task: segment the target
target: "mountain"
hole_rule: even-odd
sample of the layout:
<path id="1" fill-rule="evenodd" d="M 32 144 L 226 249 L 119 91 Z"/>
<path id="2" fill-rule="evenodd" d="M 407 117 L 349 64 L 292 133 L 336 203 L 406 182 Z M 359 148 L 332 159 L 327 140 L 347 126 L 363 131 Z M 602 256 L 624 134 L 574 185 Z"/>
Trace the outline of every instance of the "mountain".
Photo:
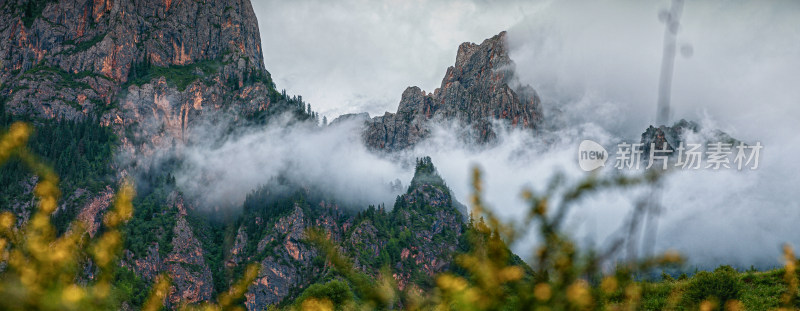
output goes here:
<path id="1" fill-rule="evenodd" d="M 341 278 L 305 239 L 307 229 L 321 227 L 365 275 L 376 276 L 381 267 L 390 267 L 400 287 L 432 288 L 433 274 L 454 269 L 453 258 L 466 247 L 463 236 L 470 230 L 465 207 L 456 201 L 428 157 L 418 160 L 411 185 L 390 210 L 383 206 L 342 206 L 307 185 L 273 181 L 249 194 L 239 212 L 207 211 L 183 196 L 172 175 L 181 159 L 142 164 L 137 161 L 153 153 L 207 138 L 198 130 L 205 121 L 233 120 L 232 126 L 264 125 L 275 115 L 289 112 L 295 119 L 315 124 L 319 116 L 300 97 L 278 92 L 264 64 L 257 21 L 249 0 L 142 1 L 0 0 L 0 35 L 7 39 L 0 50 L 0 129 L 18 120 L 34 123 L 36 131 L 29 144 L 30 150 L 52 165 L 61 179 L 62 202 L 51 218 L 59 234 L 74 230 L 73 219 L 83 224 L 92 238 L 104 231 L 103 220 L 123 176 L 135 178 L 137 189 L 132 219 L 121 229 L 126 242 L 114 283 L 137 291 L 120 296 L 124 308 L 137 308 L 157 276 L 165 273 L 173 282 L 166 299 L 167 307 L 213 299 L 241 276 L 247 263 L 257 262 L 262 271 L 249 289 L 244 304 L 250 309 L 263 309 L 272 304 L 286 303 L 311 285 Z M 491 119 L 503 119 L 513 126 L 535 129 L 541 120 L 538 96 L 530 87 L 518 87 L 505 42 L 505 32 L 479 44 L 461 44 L 454 67 L 449 68 L 440 88 L 430 95 L 414 87 L 405 91 L 397 113 L 371 119 L 363 114 L 342 117 L 366 121 L 364 140 L 374 150 L 390 151 L 410 147 L 429 133 L 428 124 L 431 120 L 457 120 L 473 126 L 482 142 L 493 137 Z M 37 179 L 18 160 L 0 166 L 0 209 L 14 212 L 20 226 L 27 222 L 36 204 L 33 193 Z M 88 277 L 94 273 L 89 262 L 84 273 Z"/>
<path id="2" fill-rule="evenodd" d="M 655 127 L 651 125 L 642 133 L 640 141 L 643 159 L 649 159 L 652 143 L 656 150 L 672 150 L 672 152 L 665 154 L 672 159 L 678 155 L 677 149 L 681 144 L 685 144 L 683 148 L 692 149 L 688 144 L 700 144 L 704 145 L 719 142 L 735 146 L 741 141 L 732 137 L 724 131 L 714 129 L 710 130 L 706 129 L 707 133 L 703 133 L 703 129 L 698 123 L 682 119 L 669 126 L 663 126 Z M 684 141 L 688 135 L 694 135 L 703 141 Z"/>
<path id="3" fill-rule="evenodd" d="M 0 50 L 0 128 L 6 129 L 14 121 L 32 121 L 37 129 L 28 147 L 52 166 L 61 178 L 62 203 L 51 217 L 58 232 L 71 231 L 73 218 L 83 222 L 92 237 L 103 230 L 102 220 L 111 203 L 115 188 L 123 176 L 133 176 L 137 181 L 136 212 L 124 230 L 126 236 L 125 249 L 119 273 L 135 284 L 150 284 L 159 273 L 167 273 L 174 282 L 167 303 L 195 302 L 209 299 L 228 286 L 221 272 L 222 255 L 227 251 L 216 224 L 200 219 L 194 202 L 184 201 L 170 173 L 176 164 L 136 165 L 138 160 L 159 149 L 187 143 L 196 125 L 215 118 L 230 118 L 237 125 L 267 122 L 270 115 L 288 112 L 301 121 L 316 116 L 299 97 L 276 91 L 269 73 L 264 67 L 258 24 L 249 1 L 133 1 L 13 0 L 0 2 L 0 32 L 5 40 Z M 19 161 L 12 161 L 0 167 L 0 209 L 13 211 L 21 224 L 27 222 L 35 205 L 33 187 L 37 180 Z M 139 305 L 138 296 L 124 298 L 126 304 Z M 121 154 L 133 163 L 113 161 Z M 148 287 L 136 288 L 145 294 Z"/>
<path id="4" fill-rule="evenodd" d="M 392 268 L 394 278 L 402 288 L 411 285 L 427 288 L 432 287 L 433 274 L 453 268 L 453 256 L 465 246 L 460 238 L 467 228 L 464 215 L 459 209 L 463 207 L 453 199 L 450 191 L 439 176 L 429 158 L 418 159 L 414 179 L 405 194 L 399 196 L 391 212 L 382 206 L 373 206 L 356 213 L 307 191 L 298 190 L 290 194 L 274 192 L 275 187 L 265 187 L 253 193 L 246 202 L 243 220 L 237 230 L 228 265 L 251 261 L 258 261 L 263 269 L 245 297 L 248 309 L 260 309 L 269 304 L 285 303 L 287 298 L 292 298 L 311 285 L 341 278 L 336 270 L 327 264 L 314 247 L 306 242 L 306 229 L 322 228 L 329 238 L 340 246 L 344 254 L 353 259 L 356 269 L 374 278 L 382 267 L 387 266 Z"/>
<path id="5" fill-rule="evenodd" d="M 8 40 L 0 48 L 0 92 L 3 96 L 7 113 L 47 119 L 70 119 L 97 118 L 104 126 L 112 126 L 128 149 L 138 148 L 144 143 L 169 145 L 174 140 L 185 141 L 193 125 L 206 117 L 219 117 L 221 112 L 231 113 L 233 119 L 256 119 L 265 114 L 286 111 L 289 107 L 305 114 L 306 104 L 277 91 L 269 73 L 264 66 L 257 20 L 249 1 L 129 1 L 19 0 L 5 1 L 0 6 L 0 18 L 6 21 L 0 28 L 0 35 Z"/>
<path id="6" fill-rule="evenodd" d="M 461 44 L 458 49 L 455 65 L 448 68 L 440 87 L 432 93 L 427 93 L 417 87 L 409 87 L 403 93 L 396 113 L 386 113 L 367 122 L 364 137 L 367 146 L 374 150 L 395 151 L 410 147 L 430 134 L 430 120 L 456 120 L 473 128 L 477 141 L 486 142 L 495 136 L 491 121 L 502 120 L 508 122 L 511 126 L 535 129 L 542 123 L 542 112 L 539 97 L 531 86 L 521 85 L 514 73 L 515 63 L 509 58 L 505 31 L 484 41 L 480 44 L 468 43 Z"/>

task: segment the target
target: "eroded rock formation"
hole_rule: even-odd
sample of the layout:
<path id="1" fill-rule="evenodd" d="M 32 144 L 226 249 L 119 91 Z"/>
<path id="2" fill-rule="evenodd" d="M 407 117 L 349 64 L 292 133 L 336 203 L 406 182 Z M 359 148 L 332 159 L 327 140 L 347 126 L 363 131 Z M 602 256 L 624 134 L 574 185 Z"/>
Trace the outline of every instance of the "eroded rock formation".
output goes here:
<path id="1" fill-rule="evenodd" d="M 493 138 L 495 134 L 491 122 L 495 120 L 503 120 L 512 126 L 534 129 L 540 124 L 542 116 L 539 97 L 530 86 L 521 86 L 514 74 L 514 62 L 509 58 L 505 31 L 479 44 L 464 43 L 459 46 L 455 65 L 448 68 L 440 87 L 432 93 L 427 93 L 417 87 L 409 87 L 403 93 L 397 112 L 384 114 L 368 121 L 364 135 L 366 144 L 374 150 L 395 151 L 412 146 L 430 133 L 430 120 L 455 120 L 472 127 L 476 141 L 484 142 Z"/>

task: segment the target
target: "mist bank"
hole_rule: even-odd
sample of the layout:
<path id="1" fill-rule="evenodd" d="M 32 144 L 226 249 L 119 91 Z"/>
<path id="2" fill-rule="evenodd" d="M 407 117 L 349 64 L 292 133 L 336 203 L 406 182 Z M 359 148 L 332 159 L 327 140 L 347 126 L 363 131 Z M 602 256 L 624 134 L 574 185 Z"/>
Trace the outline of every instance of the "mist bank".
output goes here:
<path id="1" fill-rule="evenodd" d="M 409 181 L 413 173 L 413 168 L 408 168 L 369 152 L 361 142 L 360 125 L 356 122 L 341 122 L 336 125 L 322 128 L 308 122 L 294 122 L 287 116 L 272 121 L 265 127 L 240 128 L 233 134 L 227 133 L 225 124 L 199 130 L 206 136 L 223 138 L 196 142 L 179 151 L 178 155 L 182 163 L 175 173 L 177 187 L 204 208 L 219 209 L 238 209 L 250 191 L 277 179 L 281 179 L 297 187 L 312 189 L 346 207 L 366 208 L 370 204 L 385 204 L 391 206 L 398 195 L 404 192 L 400 180 Z"/>
<path id="2" fill-rule="evenodd" d="M 638 136 L 618 136 L 589 121 L 562 128 L 537 132 L 515 129 L 497 124 L 497 141 L 487 145 L 468 144 L 463 138 L 468 129 L 457 123 L 432 124 L 431 136 L 411 149 L 391 155 L 373 153 L 362 146 L 360 120 L 349 120 L 327 128 L 305 123 L 275 122 L 266 127 L 246 129 L 213 144 L 194 144 L 181 150 L 182 164 L 175 174 L 178 188 L 187 196 L 206 208 L 239 208 L 249 192 L 277 178 L 285 178 L 349 208 L 362 209 L 370 205 L 384 204 L 390 209 L 397 195 L 404 192 L 413 174 L 414 158 L 429 155 L 459 202 L 469 202 L 471 168 L 478 167 L 484 171 L 486 201 L 500 216 L 509 221 L 520 219 L 530 208 L 521 200 L 520 193 L 526 187 L 541 191 L 554 175 L 563 173 L 568 183 L 575 183 L 589 175 L 577 166 L 577 147 L 583 139 L 591 139 L 611 150 L 620 142 L 638 142 Z M 799 169 L 789 158 L 778 156 L 799 145 L 765 145 L 758 170 L 678 171 L 668 175 L 664 180 L 655 251 L 678 250 L 687 256 L 691 265 L 711 267 L 721 264 L 730 264 L 740 267 L 772 267 L 780 264 L 780 247 L 785 243 L 800 245 L 800 239 L 793 232 L 793 224 L 800 220 L 800 207 L 793 192 L 798 180 L 786 168 Z M 588 197 L 578 203 L 570 213 L 566 227 L 569 234 L 586 247 L 606 248 L 616 238 L 626 238 L 623 233 L 635 204 L 651 193 L 645 187 L 630 189 L 611 189 Z M 537 241 L 533 236 L 511 246 L 522 258 L 530 258 Z M 611 158 L 599 172 L 601 176 L 618 173 Z M 702 132 L 687 140 L 707 140 L 711 134 Z M 700 126 L 711 129 L 715 124 L 712 119 L 703 119 Z"/>
<path id="3" fill-rule="evenodd" d="M 798 150 L 797 144 L 785 145 L 767 145 L 763 148 L 758 170 L 739 170 L 733 169 L 720 170 L 676 171 L 665 176 L 662 185 L 655 245 L 639 242 L 640 252 L 651 248 L 658 252 L 677 250 L 688 257 L 690 264 L 709 269 L 721 264 L 730 264 L 741 268 L 781 266 L 781 248 L 784 243 L 800 247 L 800 238 L 795 234 L 794 223 L 800 220 L 800 209 L 795 191 L 799 181 L 794 173 L 800 168 L 789 155 Z M 485 202 L 508 221 L 520 220 L 530 208 L 522 200 L 520 194 L 524 186 L 542 191 L 554 174 L 562 173 L 570 185 L 588 176 L 577 164 L 577 147 L 584 138 L 602 143 L 613 155 L 617 142 L 639 142 L 639 137 L 623 137 L 612 135 L 591 122 L 539 136 L 513 131 L 501 134 L 502 142 L 493 148 L 477 151 L 460 148 L 444 133 L 416 149 L 417 154 L 429 154 L 458 199 L 467 202 L 471 189 L 469 182 L 469 168 L 476 165 L 484 171 Z M 651 195 L 647 187 L 637 187 L 630 189 L 610 189 L 584 198 L 571 210 L 566 226 L 568 233 L 585 247 L 607 248 L 618 238 L 628 238 L 626 228 L 636 204 Z M 511 246 L 522 258 L 532 258 L 537 240 L 531 237 Z M 600 177 L 618 173 L 612 157 L 599 171 Z M 690 141 L 704 141 L 707 137 L 685 138 Z M 703 125 L 714 124 L 707 120 Z"/>

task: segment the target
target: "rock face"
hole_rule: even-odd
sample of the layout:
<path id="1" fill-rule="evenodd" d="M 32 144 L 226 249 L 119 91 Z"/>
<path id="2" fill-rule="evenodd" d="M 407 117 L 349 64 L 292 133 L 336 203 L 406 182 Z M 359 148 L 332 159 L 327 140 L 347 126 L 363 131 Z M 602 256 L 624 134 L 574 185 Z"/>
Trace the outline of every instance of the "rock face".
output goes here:
<path id="1" fill-rule="evenodd" d="M 158 275 L 165 274 L 171 279 L 171 286 L 165 302 L 169 308 L 188 303 L 198 303 L 212 299 L 215 291 L 212 273 L 210 269 L 210 263 L 206 261 L 207 250 L 198 238 L 199 228 L 193 228 L 186 218 L 187 208 L 192 211 L 193 207 L 184 205 L 183 200 L 178 193 L 172 193 L 166 209 L 175 211 L 177 215 L 174 224 L 157 229 L 170 232 L 171 239 L 165 239 L 163 245 L 156 242 L 148 246 L 144 254 L 135 254 L 126 249 L 121 264 L 134 272 L 148 282 L 153 282 Z M 166 249 L 170 250 L 167 252 L 159 252 Z M 163 213 L 160 217 L 165 217 Z"/>
<path id="2" fill-rule="evenodd" d="M 100 217 L 110 205 L 113 199 L 114 190 L 107 186 L 105 190 L 98 194 L 98 196 L 90 200 L 80 211 L 76 218 L 84 225 L 86 230 L 90 237 L 94 237 L 96 233 L 101 226 L 102 222 L 102 218 Z"/>
<path id="3" fill-rule="evenodd" d="M 270 92 L 275 93 L 270 76 L 264 67 L 257 20 L 248 0 L 218 1 L 115 1 L 105 0 L 83 1 L 70 0 L 50 1 L 34 1 L 12 0 L 1 3 L 0 17 L 5 21 L 0 29 L 4 43 L 0 46 L 0 93 L 7 98 L 6 108 L 9 112 L 47 118 L 77 119 L 89 116 L 100 118 L 105 125 L 114 125 L 120 134 L 136 126 L 142 127 L 141 137 L 163 136 L 167 139 L 184 139 L 184 132 L 206 111 L 230 110 L 243 113 L 267 109 Z"/>
<path id="4" fill-rule="evenodd" d="M 672 150 L 673 152 L 666 154 L 670 157 L 674 157 L 678 154 L 677 150 L 681 143 L 688 144 L 704 144 L 720 142 L 734 145 L 739 143 L 739 140 L 733 138 L 725 132 L 718 130 L 708 130 L 704 131 L 698 123 L 682 119 L 671 126 L 661 126 L 657 128 L 652 125 L 642 133 L 640 142 L 642 145 L 642 159 L 649 159 L 652 143 L 656 148 L 656 150 Z M 685 142 L 686 136 L 691 134 L 698 135 L 698 138 L 704 141 L 691 141 Z M 690 148 L 686 144 L 683 148 Z"/>
<path id="5" fill-rule="evenodd" d="M 183 303 L 193 303 L 210 300 L 214 289 L 211 272 L 205 262 L 201 243 L 194 235 L 192 231 L 184 217 L 180 217 L 174 229 L 174 234 L 172 242 L 173 248 L 172 252 L 168 255 L 164 262 L 167 271 L 172 281 L 172 286 L 168 298 L 169 303 L 174 306 Z"/>
<path id="6" fill-rule="evenodd" d="M 318 278 L 324 267 L 314 265 L 313 260 L 318 257 L 318 251 L 312 246 L 305 242 L 306 230 L 313 228 L 323 228 L 333 240 L 340 240 L 349 223 L 347 218 L 339 210 L 337 206 L 329 203 L 320 202 L 319 206 L 312 207 L 308 206 L 304 208 L 297 204 L 293 208 L 289 214 L 274 221 L 266 235 L 258 242 L 256 251 L 249 260 L 263 258 L 260 262 L 260 273 L 245 295 L 245 306 L 250 310 L 263 310 L 266 306 L 277 304 L 289 295 L 292 290 L 301 289 L 309 285 Z M 314 212 L 315 215 L 308 215 L 307 212 Z"/>
<path id="7" fill-rule="evenodd" d="M 503 119 L 513 126 L 535 129 L 541 122 L 541 112 L 540 101 L 535 91 L 529 86 L 514 87 L 520 83 L 514 75 L 514 62 L 509 58 L 505 38 L 505 31 L 479 44 L 469 43 L 461 44 L 457 53 L 455 65 L 449 68 L 439 88 L 432 93 L 427 93 L 417 87 L 410 87 L 405 90 L 396 113 L 389 113 L 376 117 L 369 121 L 364 135 L 366 144 L 374 150 L 397 151 L 411 146 L 429 134 L 428 121 L 434 119 L 457 120 L 466 125 L 471 125 L 478 141 L 487 141 L 495 135 L 490 120 Z"/>
<path id="8" fill-rule="evenodd" d="M 682 141 L 684 135 L 687 131 L 696 133 L 698 130 L 698 124 L 684 120 L 681 120 L 672 126 L 662 126 L 658 128 L 651 126 L 642 133 L 640 142 L 643 150 L 642 156 L 645 158 L 649 158 L 652 143 L 657 150 L 676 150 Z"/>
<path id="9" fill-rule="evenodd" d="M 366 122 L 370 120 L 369 114 L 365 112 L 361 112 L 363 113 L 354 113 L 341 115 L 332 121 L 331 121 L 329 125 L 334 126 L 341 123 L 349 121 L 355 121 Z"/>
<path id="10" fill-rule="evenodd" d="M 310 266 L 310 259 L 316 256 L 316 252 L 302 241 L 305 237 L 305 231 L 308 225 L 303 210 L 296 205 L 291 214 L 279 219 L 273 226 L 274 230 L 260 241 L 257 251 L 271 254 L 261 261 L 261 269 L 258 277 L 250 288 L 246 297 L 246 305 L 251 309 L 258 309 L 259 307 L 280 302 L 282 298 L 288 295 L 290 289 L 298 284 L 300 277 L 300 267 Z"/>

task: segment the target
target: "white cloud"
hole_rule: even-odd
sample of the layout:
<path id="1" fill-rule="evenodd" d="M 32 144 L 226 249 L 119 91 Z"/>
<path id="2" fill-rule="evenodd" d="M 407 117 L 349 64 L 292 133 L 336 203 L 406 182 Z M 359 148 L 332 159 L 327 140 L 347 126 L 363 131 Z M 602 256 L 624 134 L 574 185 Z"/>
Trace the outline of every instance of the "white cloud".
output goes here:
<path id="1" fill-rule="evenodd" d="M 224 126 L 206 128 L 201 131 L 206 138 L 179 152 L 184 164 L 176 175 L 176 181 L 179 188 L 206 208 L 227 208 L 240 206 L 249 192 L 279 177 L 286 178 L 296 186 L 311 187 L 323 191 L 322 195 L 349 206 L 364 206 L 383 203 L 391 207 L 399 192 L 390 188 L 390 183 L 398 179 L 410 180 L 410 172 L 406 169 L 367 151 L 362 143 L 354 122 L 344 122 L 322 129 L 306 123 L 290 123 L 284 122 L 272 122 L 267 127 L 246 129 L 241 133 L 227 137 L 223 143 L 217 145 L 212 137 L 222 137 L 226 132 Z"/>

